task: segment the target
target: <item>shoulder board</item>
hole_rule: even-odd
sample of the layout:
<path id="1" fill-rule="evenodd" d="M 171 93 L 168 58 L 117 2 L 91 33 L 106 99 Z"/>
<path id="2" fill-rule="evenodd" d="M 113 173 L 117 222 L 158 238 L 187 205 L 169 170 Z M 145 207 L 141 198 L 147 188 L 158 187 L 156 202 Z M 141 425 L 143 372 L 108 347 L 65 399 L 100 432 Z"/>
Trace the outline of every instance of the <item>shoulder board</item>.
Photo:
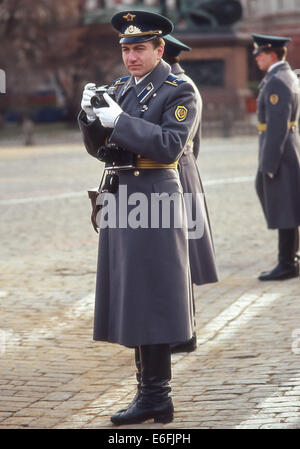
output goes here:
<path id="1" fill-rule="evenodd" d="M 121 77 L 116 79 L 112 84 L 112 86 L 116 88 L 117 87 L 120 85 L 125 83 L 130 77 L 131 76 L 124 76 L 126 77 Z"/>
<path id="2" fill-rule="evenodd" d="M 172 84 L 170 85 L 176 86 L 180 85 L 180 84 L 185 82 L 185 80 L 180 79 L 174 75 L 172 74 L 170 74 L 165 81 L 165 83 Z"/>

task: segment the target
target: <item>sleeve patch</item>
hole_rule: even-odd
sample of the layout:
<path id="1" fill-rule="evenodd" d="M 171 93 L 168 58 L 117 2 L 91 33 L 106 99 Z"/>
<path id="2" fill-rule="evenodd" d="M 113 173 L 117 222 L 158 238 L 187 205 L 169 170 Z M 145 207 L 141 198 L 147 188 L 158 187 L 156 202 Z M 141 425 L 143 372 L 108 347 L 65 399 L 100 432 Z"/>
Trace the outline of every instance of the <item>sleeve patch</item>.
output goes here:
<path id="1" fill-rule="evenodd" d="M 276 94 L 272 94 L 271 96 L 270 94 L 269 100 L 272 105 L 276 105 L 277 104 L 279 100 L 279 96 Z"/>
<path id="2" fill-rule="evenodd" d="M 185 120 L 187 116 L 188 110 L 186 107 L 182 106 L 177 106 L 176 110 L 175 111 L 175 116 L 178 121 L 183 121 Z"/>

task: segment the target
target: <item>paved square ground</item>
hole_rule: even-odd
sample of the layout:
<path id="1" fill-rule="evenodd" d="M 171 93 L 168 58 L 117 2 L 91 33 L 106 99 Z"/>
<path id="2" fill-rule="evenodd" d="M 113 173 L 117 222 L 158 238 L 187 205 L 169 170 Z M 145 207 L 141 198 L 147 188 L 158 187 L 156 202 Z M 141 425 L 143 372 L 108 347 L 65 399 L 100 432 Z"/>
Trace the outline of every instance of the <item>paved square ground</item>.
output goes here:
<path id="1" fill-rule="evenodd" d="M 103 167 L 84 150 L 79 133 L 75 133 L 71 143 L 38 143 L 32 147 L 1 145 L 0 150 L 0 207 L 1 219 L 0 236 L 1 244 L 0 297 L 1 305 L 0 328 L 0 428 L 38 428 L 51 429 L 74 428 L 112 428 L 110 415 L 129 402 L 135 394 L 135 374 L 132 350 L 116 345 L 92 341 L 93 312 L 97 251 L 97 236 L 90 223 L 90 204 L 85 190 L 97 186 Z M 220 282 L 195 288 L 198 347 L 194 353 L 173 355 L 173 376 L 172 383 L 175 417 L 172 423 L 165 425 L 150 423 L 127 427 L 171 429 L 264 428 L 300 428 L 300 323 L 299 316 L 300 278 L 280 282 L 260 283 L 257 274 L 276 265 L 277 247 L 277 233 L 267 229 L 254 188 L 257 159 L 257 139 L 253 137 L 224 139 L 203 139 L 199 161 L 199 166 L 206 192 L 216 251 Z"/>

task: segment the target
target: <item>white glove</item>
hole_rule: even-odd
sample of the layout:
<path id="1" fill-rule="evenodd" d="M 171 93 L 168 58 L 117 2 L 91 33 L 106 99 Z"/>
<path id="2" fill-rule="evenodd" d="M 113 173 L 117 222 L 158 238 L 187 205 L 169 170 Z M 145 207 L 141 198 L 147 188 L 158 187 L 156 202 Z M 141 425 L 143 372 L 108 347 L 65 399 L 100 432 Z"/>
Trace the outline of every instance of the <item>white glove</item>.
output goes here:
<path id="1" fill-rule="evenodd" d="M 109 107 L 95 108 L 93 108 L 93 110 L 96 115 L 99 119 L 103 127 L 114 128 L 116 121 L 120 115 L 123 111 L 119 105 L 106 93 L 105 94 L 104 92 L 103 97 L 107 103 L 108 103 Z"/>
<path id="2" fill-rule="evenodd" d="M 91 98 L 95 95 L 95 91 L 96 85 L 93 83 L 89 83 L 84 86 L 83 94 L 81 104 L 81 108 L 83 109 L 87 116 L 88 121 L 93 121 L 96 119 L 96 115 L 93 110 L 93 108 L 90 102 Z"/>

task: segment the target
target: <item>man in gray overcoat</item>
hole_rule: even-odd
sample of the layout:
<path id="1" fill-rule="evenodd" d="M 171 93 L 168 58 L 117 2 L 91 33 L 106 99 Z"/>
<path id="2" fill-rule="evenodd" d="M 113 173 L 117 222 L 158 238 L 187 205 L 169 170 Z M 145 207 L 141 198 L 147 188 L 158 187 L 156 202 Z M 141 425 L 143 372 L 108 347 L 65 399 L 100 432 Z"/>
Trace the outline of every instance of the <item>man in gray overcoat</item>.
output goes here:
<path id="1" fill-rule="evenodd" d="M 259 68 L 267 73 L 260 84 L 260 91 L 257 102 L 259 139 L 259 166 L 256 181 L 256 188 L 269 229 L 278 229 L 278 263 L 272 270 L 261 273 L 259 277 L 260 281 L 281 280 L 299 276 L 299 258 L 297 254 L 299 246 L 300 204 L 300 143 L 298 126 L 300 110 L 299 86 L 297 77 L 286 60 L 287 49 L 286 44 L 291 38 L 253 34 L 254 44 L 254 54 Z"/>
<path id="2" fill-rule="evenodd" d="M 196 285 L 201 285 L 218 281 L 214 247 L 206 199 L 201 179 L 196 160 L 199 156 L 201 136 L 202 112 L 202 101 L 200 93 L 197 87 L 191 78 L 187 76 L 179 61 L 179 56 L 182 51 L 191 51 L 191 48 L 171 35 L 164 36 L 165 48 L 163 59 L 170 64 L 172 73 L 182 79 L 188 82 L 193 86 L 195 93 L 197 108 L 197 118 L 195 121 L 191 136 L 190 143 L 181 156 L 179 163 L 180 167 L 179 174 L 184 193 L 190 193 L 192 200 L 191 208 L 194 214 L 197 206 L 202 214 L 200 219 L 203 225 L 203 232 L 196 238 L 189 238 L 189 258 L 190 262 L 192 283 Z M 197 339 L 195 330 L 192 339 L 187 342 L 170 346 L 173 353 L 186 351 L 190 352 L 195 350 Z M 193 308 L 195 314 L 195 302 L 193 302 Z"/>
<path id="3" fill-rule="evenodd" d="M 138 361 L 138 391 L 131 404 L 113 415 L 111 419 L 114 424 L 135 424 L 152 418 L 157 422 L 168 422 L 173 420 L 173 404 L 170 396 L 171 362 L 170 344 L 189 340 L 193 333 L 193 320 L 190 270 L 188 252 L 188 237 L 185 205 L 177 167 L 179 159 L 188 144 L 197 114 L 194 91 L 191 85 L 171 74 L 170 66 L 163 61 L 164 42 L 161 38 L 172 31 L 173 25 L 169 20 L 157 14 L 141 11 L 124 11 L 113 15 L 111 23 L 119 32 L 123 61 L 131 76 L 119 78 L 113 83 L 114 99 L 104 93 L 106 107 L 94 107 L 95 86 L 90 83 L 85 86 L 78 120 L 87 151 L 93 156 L 105 162 L 106 176 L 99 195 L 102 208 L 96 218 L 100 227 L 94 322 L 94 339 L 133 347 Z"/>

